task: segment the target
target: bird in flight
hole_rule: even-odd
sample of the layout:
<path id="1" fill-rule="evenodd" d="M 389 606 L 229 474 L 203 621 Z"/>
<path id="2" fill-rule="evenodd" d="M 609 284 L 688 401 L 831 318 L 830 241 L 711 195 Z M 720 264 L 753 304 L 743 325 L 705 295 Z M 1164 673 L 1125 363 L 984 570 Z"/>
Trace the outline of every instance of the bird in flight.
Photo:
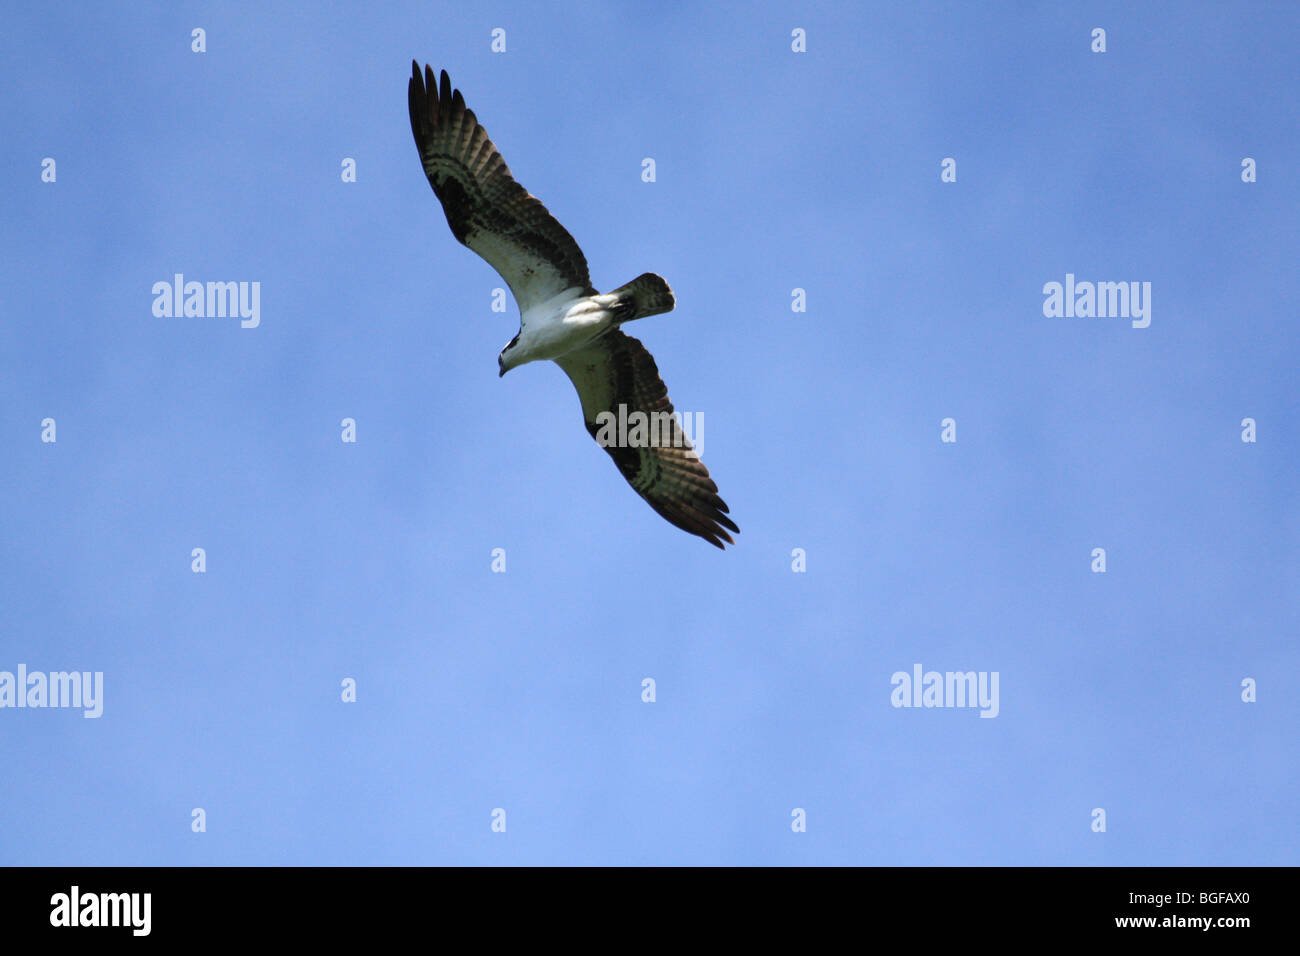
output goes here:
<path id="1" fill-rule="evenodd" d="M 423 75 L 414 61 L 408 92 L 411 127 L 424 170 L 455 238 L 487 261 L 510 287 L 521 312 L 520 330 L 499 354 L 499 375 L 528 362 L 550 359 L 563 369 L 578 392 L 587 430 L 613 459 L 623 477 L 654 510 L 672 524 L 723 549 L 739 531 L 708 472 L 683 433 L 653 359 L 641 342 L 621 331 L 623 323 L 672 310 L 676 301 L 665 279 L 649 272 L 603 295 L 591 285 L 586 258 L 574 239 L 540 202 L 515 181 L 499 152 L 444 70 L 439 83 L 428 65 Z M 612 428 L 614 422 L 636 422 L 635 412 L 661 428 Z"/>

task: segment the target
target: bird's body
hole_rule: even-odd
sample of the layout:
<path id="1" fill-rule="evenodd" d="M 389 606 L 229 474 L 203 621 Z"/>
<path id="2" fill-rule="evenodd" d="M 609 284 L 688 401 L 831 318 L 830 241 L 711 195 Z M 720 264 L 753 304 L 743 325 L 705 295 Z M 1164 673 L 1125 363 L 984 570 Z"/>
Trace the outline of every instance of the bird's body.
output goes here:
<path id="1" fill-rule="evenodd" d="M 649 272 L 604 295 L 591 286 L 586 259 L 573 238 L 545 207 L 514 180 L 503 159 L 445 72 L 436 84 L 432 70 L 414 65 L 407 93 L 412 129 L 424 169 L 456 239 L 488 261 L 508 283 L 521 311 L 520 331 L 499 354 L 499 375 L 532 361 L 553 360 L 564 370 L 578 391 L 588 431 L 611 456 L 627 482 L 667 521 L 720 547 L 733 541 L 727 530 L 738 532 L 712 480 L 682 431 L 652 357 L 640 342 L 620 331 L 623 323 L 674 309 L 675 299 L 664 279 Z M 654 443 L 618 444 L 602 439 L 601 422 L 607 416 L 630 411 L 667 418 L 667 431 Z"/>
<path id="2" fill-rule="evenodd" d="M 608 295 L 581 296 L 566 292 L 532 306 L 526 311 L 521 311 L 521 328 L 518 340 L 503 351 L 500 374 L 531 361 L 554 360 L 568 353 L 586 346 L 616 325 L 616 297 Z"/>

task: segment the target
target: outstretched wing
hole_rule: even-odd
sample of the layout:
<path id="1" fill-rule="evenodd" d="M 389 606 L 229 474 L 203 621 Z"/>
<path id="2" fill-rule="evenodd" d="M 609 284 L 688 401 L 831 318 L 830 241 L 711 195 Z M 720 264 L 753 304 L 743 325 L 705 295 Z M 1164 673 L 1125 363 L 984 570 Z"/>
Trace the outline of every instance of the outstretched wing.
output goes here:
<path id="1" fill-rule="evenodd" d="M 737 525 L 727 516 L 728 507 L 719 496 L 717 486 L 683 434 L 653 358 L 640 341 L 616 329 L 584 349 L 569 353 L 555 360 L 571 379 L 580 397 L 587 430 L 605 448 L 628 483 L 665 519 L 686 531 L 699 536 L 719 548 L 735 543 L 727 531 L 739 533 Z M 634 443 L 636 419 L 631 418 L 633 412 L 643 412 L 649 421 L 639 444 Z M 627 443 L 619 445 L 618 420 L 622 405 Z M 601 413 L 611 413 L 614 426 L 602 430 Z"/>
<path id="2" fill-rule="evenodd" d="M 596 294 L 590 283 L 587 261 L 574 239 L 540 202 L 513 179 L 509 169 L 458 90 L 453 91 L 447 72 L 442 70 L 439 88 L 428 65 L 423 78 L 415 61 L 408 89 L 410 121 L 424 170 L 444 210 L 452 234 L 488 262 L 509 285 L 522 311 L 572 288 L 579 295 Z"/>

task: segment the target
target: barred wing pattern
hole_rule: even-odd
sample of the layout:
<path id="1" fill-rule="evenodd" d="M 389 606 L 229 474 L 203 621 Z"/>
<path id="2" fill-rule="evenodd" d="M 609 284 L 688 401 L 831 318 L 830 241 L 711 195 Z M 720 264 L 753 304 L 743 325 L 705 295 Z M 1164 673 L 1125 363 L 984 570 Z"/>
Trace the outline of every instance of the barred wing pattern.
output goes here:
<path id="1" fill-rule="evenodd" d="M 638 340 L 616 329 L 583 350 L 572 352 L 556 360 L 578 390 L 587 430 L 596 439 L 601 427 L 596 417 L 606 411 L 617 417 L 622 404 L 627 415 L 636 410 L 647 414 L 668 412 L 671 421 L 670 436 L 661 435 L 656 446 L 620 447 L 612 443 L 604 446 L 625 479 L 657 513 L 676 526 L 721 548 L 734 542 L 728 531 L 739 533 L 739 528 L 727 515 L 729 510 L 708 472 L 672 416 L 673 408 L 652 356 Z"/>
<path id="2" fill-rule="evenodd" d="M 428 181 L 441 203 L 453 236 L 488 262 L 509 285 L 522 312 L 571 288 L 581 295 L 593 295 L 586 259 L 575 240 L 539 201 L 514 180 L 504 160 L 457 90 L 453 90 L 446 70 L 436 84 L 432 69 L 426 65 L 423 78 L 415 61 L 408 87 L 408 101 L 412 131 Z"/>

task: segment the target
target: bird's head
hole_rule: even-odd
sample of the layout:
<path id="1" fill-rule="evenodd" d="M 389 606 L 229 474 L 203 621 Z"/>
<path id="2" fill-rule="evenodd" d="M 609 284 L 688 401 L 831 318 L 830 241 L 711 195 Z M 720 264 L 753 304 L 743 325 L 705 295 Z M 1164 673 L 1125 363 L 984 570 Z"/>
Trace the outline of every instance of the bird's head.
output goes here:
<path id="1" fill-rule="evenodd" d="M 499 371 L 499 377 L 503 377 L 506 372 L 520 364 L 518 353 L 516 349 L 520 338 L 520 333 L 516 335 L 501 352 L 498 357 Z"/>

